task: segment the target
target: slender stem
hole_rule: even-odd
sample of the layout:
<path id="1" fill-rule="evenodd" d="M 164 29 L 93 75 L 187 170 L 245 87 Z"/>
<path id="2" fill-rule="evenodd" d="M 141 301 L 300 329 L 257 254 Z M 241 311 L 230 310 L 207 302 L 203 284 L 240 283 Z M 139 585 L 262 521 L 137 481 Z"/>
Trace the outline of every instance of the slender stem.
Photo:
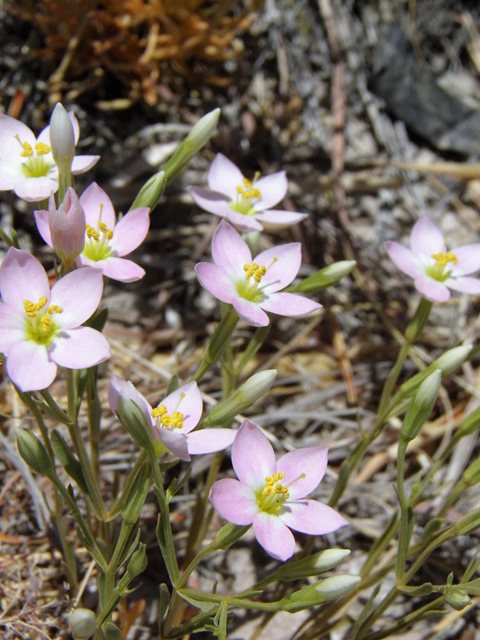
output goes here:
<path id="1" fill-rule="evenodd" d="M 409 510 L 407 501 L 405 495 L 404 481 L 405 465 L 406 441 L 401 439 L 399 445 L 397 459 L 397 491 L 401 512 L 399 539 L 396 562 L 396 572 L 397 584 L 402 584 L 404 576 L 409 544 Z"/>
<path id="2" fill-rule="evenodd" d="M 89 428 L 90 448 L 90 452 L 93 470 L 98 482 L 99 476 L 99 464 L 98 460 L 101 423 L 101 403 L 98 395 L 97 378 L 97 367 L 93 367 L 88 371 L 87 386 L 87 393 Z"/>
<path id="3" fill-rule="evenodd" d="M 238 378 L 245 367 L 256 354 L 263 344 L 270 330 L 271 324 L 267 325 L 268 326 L 258 328 L 255 332 L 235 369 L 235 374 Z"/>
<path id="4" fill-rule="evenodd" d="M 236 312 L 232 307 L 226 315 L 222 319 L 208 343 L 204 357 L 197 370 L 190 380 L 198 382 L 202 378 L 212 365 L 216 363 L 229 343 L 232 334 L 238 322 L 238 316 Z"/>
<path id="5" fill-rule="evenodd" d="M 145 450 L 142 450 L 130 472 L 120 495 L 115 501 L 108 513 L 108 520 L 111 520 L 119 514 L 132 485 L 141 467 L 145 464 L 146 456 Z"/>

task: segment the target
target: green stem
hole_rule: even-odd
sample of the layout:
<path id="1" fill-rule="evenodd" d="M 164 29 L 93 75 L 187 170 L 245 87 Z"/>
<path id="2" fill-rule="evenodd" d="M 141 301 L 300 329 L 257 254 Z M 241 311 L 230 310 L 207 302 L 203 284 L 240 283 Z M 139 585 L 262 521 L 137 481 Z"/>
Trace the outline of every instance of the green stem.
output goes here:
<path id="1" fill-rule="evenodd" d="M 224 351 L 229 343 L 232 334 L 238 322 L 238 316 L 236 312 L 232 307 L 226 315 L 222 319 L 208 343 L 204 357 L 197 370 L 190 380 L 195 381 L 199 381 L 210 368 L 214 364 L 218 361 Z"/>
<path id="2" fill-rule="evenodd" d="M 142 450 L 139 455 L 134 465 L 131 470 L 120 495 L 115 501 L 108 513 L 108 520 L 110 521 L 120 513 L 125 503 L 125 500 L 136 477 L 141 467 L 145 464 L 146 456 L 145 450 Z"/>
<path id="3" fill-rule="evenodd" d="M 238 378 L 245 367 L 256 354 L 263 344 L 270 330 L 271 324 L 267 325 L 267 326 L 258 328 L 255 332 L 239 362 L 235 370 L 235 374 Z"/>
<path id="4" fill-rule="evenodd" d="M 98 483 L 99 475 L 99 464 L 98 460 L 101 423 L 101 403 L 98 395 L 97 378 L 97 367 L 93 367 L 88 371 L 87 386 L 88 420 L 89 424 L 90 453 L 92 462 L 92 467 Z"/>
<path id="5" fill-rule="evenodd" d="M 409 510 L 407 501 L 405 495 L 404 481 L 406 448 L 407 444 L 405 440 L 401 439 L 399 443 L 397 458 L 397 491 L 401 512 L 399 539 L 396 562 L 396 572 L 397 584 L 402 584 L 404 576 L 409 544 Z"/>

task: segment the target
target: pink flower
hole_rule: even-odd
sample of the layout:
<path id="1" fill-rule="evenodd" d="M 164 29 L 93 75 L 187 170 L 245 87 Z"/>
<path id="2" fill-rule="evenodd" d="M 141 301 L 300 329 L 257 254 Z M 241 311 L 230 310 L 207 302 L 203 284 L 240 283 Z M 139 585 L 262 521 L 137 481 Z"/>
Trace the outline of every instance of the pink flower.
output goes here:
<path id="1" fill-rule="evenodd" d="M 116 414 L 118 397 L 121 396 L 134 402 L 141 410 L 147 423 L 151 423 L 154 433 L 169 450 L 183 460 L 189 461 L 191 455 L 210 453 L 222 450 L 231 445 L 237 432 L 231 429 L 221 428 L 210 428 L 191 433 L 198 423 L 201 417 L 203 409 L 203 401 L 196 382 L 191 382 L 179 388 L 161 401 L 154 410 L 144 396 L 138 392 L 131 382 L 127 382 L 117 376 L 113 376 L 109 388 L 109 401 L 112 412 Z"/>
<path id="2" fill-rule="evenodd" d="M 21 391 L 39 390 L 48 387 L 56 377 L 57 365 L 72 369 L 82 369 L 96 365 L 110 357 L 109 343 L 101 333 L 91 328 L 81 326 L 95 311 L 101 299 L 103 288 L 103 280 L 100 273 L 92 269 L 85 269 L 67 274 L 50 289 L 48 277 L 42 265 L 27 252 L 10 248 L 0 268 L 0 290 L 3 301 L 0 305 L 0 349 L 5 355 L 8 375 Z"/>
<path id="3" fill-rule="evenodd" d="M 68 188 L 61 206 L 57 210 L 53 196 L 50 198 L 49 211 L 34 211 L 38 228 L 48 227 L 46 235 L 48 239 L 48 244 L 53 247 L 57 255 L 65 262 L 72 262 L 83 251 L 85 244 L 85 214 L 77 195 L 72 188 Z"/>
<path id="4" fill-rule="evenodd" d="M 115 220 L 115 212 L 111 201 L 106 193 L 96 183 L 92 183 L 83 193 L 79 201 L 85 213 L 86 226 L 84 226 L 85 244 L 82 253 L 77 257 L 76 262 L 77 267 L 90 266 L 99 269 L 107 276 L 115 280 L 127 283 L 141 279 L 145 274 L 145 270 L 133 262 L 123 258 L 139 246 L 147 235 L 150 223 L 149 209 L 145 207 L 135 209 L 126 214 L 117 224 Z M 39 210 L 36 214 L 37 226 L 42 237 L 46 243 L 52 246 L 51 228 L 48 221 L 48 212 Z"/>
<path id="5" fill-rule="evenodd" d="M 220 515 L 230 522 L 244 526 L 252 524 L 256 538 L 263 548 L 274 558 L 284 561 L 291 557 L 295 548 L 295 541 L 290 529 L 312 535 L 321 535 L 333 532 L 349 523 L 331 508 L 315 500 L 305 499 L 317 486 L 323 478 L 327 465 L 328 447 L 311 447 L 289 452 L 276 461 L 272 446 L 256 425 L 246 419 L 239 430 L 232 447 L 232 464 L 239 480 L 223 479 L 215 483 L 211 489 L 210 500 Z"/>
<path id="6" fill-rule="evenodd" d="M 215 231 L 212 241 L 212 255 L 215 264 L 207 263 L 198 263 L 195 268 L 200 284 L 221 301 L 232 304 L 241 319 L 248 324 L 254 326 L 265 326 L 269 324 L 269 319 L 265 311 L 287 316 L 306 316 L 322 306 L 306 298 L 295 294 L 279 292 L 291 283 L 297 274 L 301 263 L 301 243 L 290 243 L 269 249 L 257 255 L 253 261 L 249 247 L 233 227 L 223 220 Z"/>
<path id="7" fill-rule="evenodd" d="M 17 196 L 29 202 L 39 201 L 49 198 L 51 194 L 56 192 L 58 188 L 58 171 L 52 155 L 50 137 L 50 125 L 43 129 L 37 138 L 25 124 L 11 117 L 4 115 L 0 115 L 0 190 L 14 190 Z M 72 174 L 79 174 L 88 170 L 95 165 L 100 156 L 74 156 L 71 168 Z M 79 138 L 79 124 L 73 112 L 68 112 L 73 126 L 76 144 Z"/>
<path id="8" fill-rule="evenodd" d="M 256 176 L 253 183 L 246 179 L 236 165 L 226 158 L 223 154 L 218 153 L 210 168 L 208 179 L 209 189 L 197 187 L 190 187 L 189 191 L 198 205 L 209 212 L 225 218 L 239 229 L 243 231 L 250 230 L 262 230 L 262 223 L 282 226 L 295 224 L 307 217 L 306 214 L 270 209 L 284 198 L 288 185 L 285 172 L 278 172 L 260 179 Z"/>
<path id="9" fill-rule="evenodd" d="M 385 242 L 385 246 L 390 257 L 397 267 L 414 279 L 415 288 L 427 299 L 437 302 L 445 302 L 451 297 L 449 289 L 472 294 L 480 294 L 480 279 L 467 277 L 480 268 L 480 244 L 466 245 L 446 252 L 445 239 L 441 231 L 428 215 L 423 215 L 413 227 L 411 235 L 411 250 L 394 241 Z"/>

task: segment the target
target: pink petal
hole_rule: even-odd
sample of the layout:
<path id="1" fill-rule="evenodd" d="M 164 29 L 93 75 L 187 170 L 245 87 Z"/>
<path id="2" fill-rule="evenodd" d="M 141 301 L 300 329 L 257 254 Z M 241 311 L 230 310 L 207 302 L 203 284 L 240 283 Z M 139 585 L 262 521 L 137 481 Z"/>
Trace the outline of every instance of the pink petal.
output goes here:
<path id="1" fill-rule="evenodd" d="M 110 349 L 108 341 L 100 332 L 88 327 L 80 327 L 78 328 L 60 332 L 55 338 L 53 342 L 48 349 L 50 358 L 59 365 L 71 369 L 80 369 L 94 366 L 110 358 Z"/>
<path id="2" fill-rule="evenodd" d="M 426 298 L 435 302 L 446 302 L 450 297 L 450 292 L 445 284 L 435 280 L 426 275 L 416 277 L 414 283 L 418 291 Z"/>
<path id="3" fill-rule="evenodd" d="M 14 190 L 17 196 L 29 202 L 37 202 L 48 199 L 52 193 L 56 192 L 58 188 L 58 183 L 55 181 L 47 177 L 37 177 L 33 178 L 26 178 L 15 185 Z"/>
<path id="4" fill-rule="evenodd" d="M 21 391 L 33 391 L 46 388 L 52 383 L 55 378 L 57 370 L 57 365 L 49 360 L 46 347 L 42 346 L 30 341 L 24 341 L 13 346 L 7 359 L 6 368 L 10 379 L 18 386 Z"/>
<path id="5" fill-rule="evenodd" d="M 301 243 L 290 243 L 277 246 L 262 252 L 255 257 L 255 262 L 260 266 L 264 266 L 268 269 L 261 281 L 262 288 L 268 285 L 268 292 L 275 292 L 284 288 L 290 284 L 296 276 L 300 268 L 302 256 L 301 253 Z"/>
<path id="6" fill-rule="evenodd" d="M 262 195 L 261 200 L 255 204 L 255 209 L 259 211 L 267 210 L 274 206 L 284 198 L 287 191 L 288 183 L 285 171 L 281 171 L 267 176 L 256 181 L 254 186 L 259 189 Z"/>
<path id="7" fill-rule="evenodd" d="M 469 277 L 461 277 L 457 278 L 451 278 L 446 281 L 446 285 L 451 289 L 464 293 L 477 295 L 480 294 L 480 279 Z"/>
<path id="8" fill-rule="evenodd" d="M 223 217 L 227 215 L 231 210 L 229 202 L 231 201 L 222 194 L 199 187 L 192 186 L 188 189 L 190 192 L 197 205 L 203 209 L 213 214 Z"/>
<path id="9" fill-rule="evenodd" d="M 213 259 L 216 265 L 225 270 L 233 270 L 237 272 L 242 270 L 244 264 L 253 262 L 250 250 L 248 246 L 233 226 L 222 220 L 213 235 L 211 248 Z"/>
<path id="10" fill-rule="evenodd" d="M 115 227 L 113 237 L 110 242 L 111 247 L 119 257 L 126 255 L 138 247 L 144 240 L 148 232 L 150 223 L 149 208 L 143 207 L 131 211 L 122 218 Z"/>
<path id="11" fill-rule="evenodd" d="M 240 319 L 249 325 L 257 327 L 266 326 L 270 323 L 270 321 L 266 313 L 262 310 L 258 304 L 239 297 L 233 299 L 232 303 Z"/>
<path id="12" fill-rule="evenodd" d="M 237 186 L 243 186 L 243 175 L 236 165 L 228 159 L 223 154 L 218 153 L 213 162 L 210 168 L 208 179 L 208 183 L 211 190 L 225 195 L 232 199 L 236 198 L 238 194 L 237 190 Z"/>
<path id="13" fill-rule="evenodd" d="M 222 479 L 214 484 L 211 490 L 209 498 L 215 508 L 223 518 L 235 524 L 245 526 L 251 524 L 259 510 L 254 492 L 249 487 L 234 479 Z"/>
<path id="14" fill-rule="evenodd" d="M 25 314 L 21 311 L 12 305 L 0 303 L 0 351 L 8 356 L 9 352 L 15 344 L 25 341 Z"/>
<path id="15" fill-rule="evenodd" d="M 461 275 L 468 275 L 480 269 L 480 244 L 473 244 L 467 245 L 455 249 L 451 252 L 457 257 L 457 265 L 455 265 L 455 272 Z"/>
<path id="16" fill-rule="evenodd" d="M 308 214 L 279 210 L 269 210 L 255 215 L 255 218 L 260 222 L 271 225 L 288 226 L 298 223 L 308 217 Z"/>
<path id="17" fill-rule="evenodd" d="M 196 382 L 191 382 L 180 387 L 159 403 L 161 405 L 165 405 L 168 415 L 172 415 L 173 412 L 177 411 L 182 413 L 184 426 L 179 431 L 180 435 L 185 435 L 195 428 L 200 420 L 203 410 L 203 402 L 201 394 Z"/>
<path id="18" fill-rule="evenodd" d="M 228 214 L 226 215 L 226 219 L 238 229 L 241 231 L 253 231 L 257 230 L 259 231 L 263 230 L 263 226 L 258 222 L 255 215 L 247 215 L 237 212 L 230 210 Z"/>
<path id="19" fill-rule="evenodd" d="M 155 429 L 160 439 L 170 451 L 176 455 L 182 460 L 187 461 L 191 460 L 188 449 L 186 437 L 179 433 L 170 431 L 167 429 L 159 427 Z"/>
<path id="20" fill-rule="evenodd" d="M 422 263 L 413 252 L 413 251 L 394 241 L 385 242 L 385 246 L 390 258 L 398 268 L 411 277 L 415 278 L 424 271 Z"/>
<path id="21" fill-rule="evenodd" d="M 9 162 L 5 160 L 0 160 L 0 190 L 12 190 L 17 183 L 25 179 L 25 177 L 21 169 L 20 164 L 18 165 L 9 164 Z"/>
<path id="22" fill-rule="evenodd" d="M 281 472 L 285 473 L 285 477 L 281 481 L 283 485 L 288 485 L 289 492 L 291 500 L 300 499 L 312 492 L 318 485 L 324 476 L 328 460 L 328 447 L 310 447 L 308 448 L 301 448 L 290 452 L 284 455 L 277 461 L 276 468 L 276 472 Z"/>
<path id="23" fill-rule="evenodd" d="M 101 271 L 90 268 L 86 268 L 70 272 L 58 281 L 52 288 L 50 305 L 57 305 L 64 311 L 54 315 L 55 322 L 63 329 L 71 329 L 77 327 L 86 321 L 98 307 L 103 293 L 103 280 Z"/>
<path id="24" fill-rule="evenodd" d="M 76 260 L 76 266 L 90 266 L 98 270 L 111 279 L 126 283 L 137 281 L 144 277 L 145 273 L 144 269 L 132 261 L 124 258 L 110 257 L 104 260 L 94 261 L 87 258 L 82 253 Z"/>
<path id="25" fill-rule="evenodd" d="M 98 224 L 100 220 L 106 224 L 108 229 L 114 229 L 115 223 L 115 214 L 112 202 L 104 190 L 100 188 L 98 184 L 94 182 L 83 192 L 80 198 L 80 203 L 84 209 L 86 218 L 86 223 L 98 230 Z"/>
<path id="26" fill-rule="evenodd" d="M 46 273 L 39 261 L 26 251 L 18 250 L 12 247 L 8 251 L 0 267 L 0 290 L 4 303 L 12 305 L 20 311 L 24 312 L 24 300 L 29 300 L 30 302 L 37 303 L 41 297 L 47 297 L 47 303 L 50 299 L 50 288 L 48 278 Z"/>
<path id="27" fill-rule="evenodd" d="M 73 158 L 71 170 L 74 175 L 80 174 L 85 172 L 89 170 L 97 163 L 101 156 L 95 155 L 80 155 Z"/>
<path id="28" fill-rule="evenodd" d="M 303 500 L 296 502 L 286 501 L 283 512 L 278 516 L 284 524 L 296 531 L 312 535 L 321 535 L 330 533 L 348 524 L 348 521 L 333 509 L 315 500 Z"/>
<path id="29" fill-rule="evenodd" d="M 223 302 L 230 303 L 237 294 L 232 280 L 224 270 L 214 264 L 203 262 L 195 265 L 195 271 L 201 286 L 207 290 L 215 297 Z"/>
<path id="30" fill-rule="evenodd" d="M 37 226 L 37 228 L 41 236 L 45 243 L 51 247 L 53 247 L 50 230 L 48 219 L 49 212 L 45 210 L 38 210 L 34 212 L 35 219 Z"/>
<path id="31" fill-rule="evenodd" d="M 139 408 L 142 412 L 147 423 L 153 425 L 152 412 L 152 407 L 145 398 L 134 386 L 130 381 L 126 381 L 119 377 L 114 375 L 111 380 L 108 391 L 108 396 L 110 407 L 113 413 L 116 415 L 119 396 L 127 400 L 133 401 Z"/>
<path id="32" fill-rule="evenodd" d="M 255 516 L 253 523 L 253 530 L 258 541 L 268 554 L 277 560 L 284 561 L 291 557 L 295 550 L 295 540 L 291 532 L 279 517 L 262 512 Z"/>
<path id="33" fill-rule="evenodd" d="M 428 215 L 423 215 L 415 224 L 412 230 L 411 237 L 411 248 L 414 254 L 426 255 L 430 257 L 434 254 L 443 251 L 445 246 L 444 236 L 440 229 Z"/>
<path id="34" fill-rule="evenodd" d="M 10 162 L 14 162 L 19 158 L 23 159 L 20 155 L 23 150 L 21 143 L 27 142 L 33 149 L 36 142 L 34 134 L 25 124 L 14 118 L 4 115 L 0 115 L 0 157 Z M 20 139 L 20 143 L 16 138 L 17 134 Z"/>
<path id="35" fill-rule="evenodd" d="M 240 481 L 248 486 L 254 491 L 265 487 L 265 479 L 275 473 L 275 457 L 273 449 L 268 440 L 257 426 L 247 419 L 245 419 L 237 433 L 232 449 L 232 464 L 236 474 Z"/>
<path id="36" fill-rule="evenodd" d="M 280 292 L 265 296 L 260 303 L 261 308 L 268 312 L 272 312 L 280 315 L 296 317 L 301 317 L 309 315 L 322 307 L 322 305 L 303 296 L 295 294 Z"/>
<path id="37" fill-rule="evenodd" d="M 190 433 L 186 436 L 189 455 L 205 454 L 224 450 L 232 444 L 236 436 L 237 431 L 225 428 L 209 428 Z"/>

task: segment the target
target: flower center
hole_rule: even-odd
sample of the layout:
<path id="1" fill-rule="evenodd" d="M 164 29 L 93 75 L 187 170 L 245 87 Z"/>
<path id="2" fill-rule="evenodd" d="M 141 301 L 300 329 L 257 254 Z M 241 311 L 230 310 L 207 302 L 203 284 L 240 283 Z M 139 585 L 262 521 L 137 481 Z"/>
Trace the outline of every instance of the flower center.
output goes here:
<path id="1" fill-rule="evenodd" d="M 265 487 L 256 492 L 257 504 L 260 510 L 271 515 L 278 515 L 282 508 L 284 503 L 290 498 L 289 487 L 300 479 L 305 477 L 304 472 L 296 479 L 285 485 L 280 482 L 285 476 L 285 472 L 278 472 L 273 475 L 265 478 Z"/>
<path id="2" fill-rule="evenodd" d="M 62 313 L 63 309 L 57 305 L 52 305 L 46 309 L 47 297 L 41 297 L 37 303 L 32 302 L 28 300 L 23 301 L 26 317 L 25 321 L 26 337 L 37 344 L 42 345 L 49 346 L 60 330 L 59 326 L 51 316 Z"/>
<path id="3" fill-rule="evenodd" d="M 238 196 L 235 200 L 231 202 L 230 206 L 232 210 L 245 215 L 253 215 L 257 212 L 254 207 L 255 201 L 261 200 L 262 195 L 259 189 L 254 186 L 260 176 L 259 172 L 255 173 L 253 183 L 246 178 L 243 178 L 243 186 L 239 184 L 236 188 Z"/>
<path id="4" fill-rule="evenodd" d="M 434 265 L 427 267 L 426 271 L 428 275 L 438 281 L 443 282 L 449 278 L 451 271 L 445 267 L 451 262 L 455 265 L 459 262 L 456 256 L 450 252 L 445 253 L 441 252 L 436 253 L 431 256 L 436 261 Z"/>
<path id="5" fill-rule="evenodd" d="M 151 412 L 152 417 L 156 419 L 156 426 L 172 430 L 177 428 L 180 429 L 184 426 L 184 414 L 178 411 L 177 410 L 186 394 L 182 393 L 175 409 L 170 416 L 164 403 L 160 405 Z"/>
<path id="6" fill-rule="evenodd" d="M 258 304 L 261 300 L 263 295 L 262 288 L 258 286 L 265 275 L 274 263 L 278 261 L 278 258 L 274 258 L 272 262 L 268 267 L 260 266 L 256 263 L 248 264 L 249 263 L 244 264 L 243 269 L 245 272 L 245 280 L 241 279 L 236 283 L 236 289 L 239 296 L 247 300 Z"/>
<path id="7" fill-rule="evenodd" d="M 257 263 L 253 263 L 251 264 L 246 264 L 242 267 L 246 273 L 246 279 L 248 280 L 253 277 L 256 283 L 260 283 L 262 278 L 266 273 L 267 270 L 265 266 L 260 267 Z"/>
<path id="8" fill-rule="evenodd" d="M 92 226 L 88 224 L 86 226 L 86 240 L 83 255 L 89 259 L 96 262 L 101 260 L 105 260 L 113 254 L 113 251 L 110 245 L 110 241 L 113 237 L 114 232 L 113 229 L 108 229 L 107 225 L 101 220 L 103 210 L 103 206 L 101 204 L 98 225 L 98 231 Z"/>
<path id="9" fill-rule="evenodd" d="M 51 152 L 51 147 L 43 143 L 39 142 L 35 143 L 34 148 L 26 141 L 22 142 L 17 134 L 15 137 L 19 143 L 21 148 L 20 156 L 26 159 L 22 164 L 22 171 L 27 178 L 42 177 L 46 176 L 52 164 L 44 156 Z"/>

